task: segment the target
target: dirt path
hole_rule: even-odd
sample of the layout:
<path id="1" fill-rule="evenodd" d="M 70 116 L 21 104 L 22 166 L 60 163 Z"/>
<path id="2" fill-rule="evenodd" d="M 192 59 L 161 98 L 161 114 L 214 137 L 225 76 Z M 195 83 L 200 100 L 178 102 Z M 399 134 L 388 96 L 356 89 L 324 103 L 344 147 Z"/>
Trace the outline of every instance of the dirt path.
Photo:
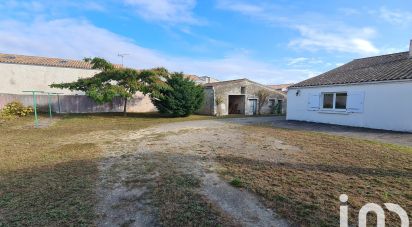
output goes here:
<path id="1" fill-rule="evenodd" d="M 268 160 L 276 162 L 283 158 L 279 152 L 271 152 L 278 150 L 286 150 L 295 151 L 299 150 L 273 138 L 257 138 L 253 143 L 244 139 L 246 133 L 239 129 L 243 126 L 226 122 L 206 120 L 208 121 L 194 121 L 166 124 L 129 133 L 118 133 L 112 143 L 106 143 L 102 145 L 106 153 L 106 157 L 101 163 L 100 169 L 102 173 L 98 193 L 100 202 L 97 209 L 99 216 L 98 226 L 153 226 L 178 224 L 189 220 L 192 225 L 212 225 L 271 226 L 288 226 L 287 222 L 276 215 L 274 211 L 265 208 L 258 198 L 245 190 L 233 187 L 223 180 L 216 174 L 222 169 L 212 160 L 219 155 L 233 155 L 250 157 L 251 153 L 246 151 L 253 151 L 254 158 Z M 185 217 L 187 212 L 194 217 Z M 186 209 L 186 214 L 178 213 Z"/>
<path id="2" fill-rule="evenodd" d="M 280 217 L 271 210 L 264 207 L 255 196 L 244 190 L 240 190 L 231 186 L 222 180 L 214 173 L 205 174 L 204 180 L 203 193 L 212 201 L 219 206 L 236 220 L 244 226 L 289 226 L 288 222 Z"/>

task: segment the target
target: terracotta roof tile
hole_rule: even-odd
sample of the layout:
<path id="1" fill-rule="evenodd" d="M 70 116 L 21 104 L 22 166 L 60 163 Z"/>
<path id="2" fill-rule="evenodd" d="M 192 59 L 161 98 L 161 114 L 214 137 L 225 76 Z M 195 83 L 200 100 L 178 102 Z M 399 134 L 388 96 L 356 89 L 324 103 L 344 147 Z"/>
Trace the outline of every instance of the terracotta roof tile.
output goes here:
<path id="1" fill-rule="evenodd" d="M 267 85 L 267 86 L 272 88 L 275 89 L 282 89 L 287 88 L 293 85 L 294 84 L 279 84 L 277 85 Z"/>
<path id="2" fill-rule="evenodd" d="M 199 77 L 195 75 L 184 75 L 185 77 L 189 79 L 194 81 L 201 80 L 200 77 Z"/>
<path id="3" fill-rule="evenodd" d="M 60 67 L 71 68 L 88 69 L 92 69 L 92 65 L 89 63 L 82 60 L 75 60 L 56 58 L 42 57 L 11 54 L 1 54 L 0 52 L 0 63 L 18 64 L 33 65 L 45 66 Z M 114 66 L 117 68 L 121 68 L 123 66 L 115 64 Z"/>

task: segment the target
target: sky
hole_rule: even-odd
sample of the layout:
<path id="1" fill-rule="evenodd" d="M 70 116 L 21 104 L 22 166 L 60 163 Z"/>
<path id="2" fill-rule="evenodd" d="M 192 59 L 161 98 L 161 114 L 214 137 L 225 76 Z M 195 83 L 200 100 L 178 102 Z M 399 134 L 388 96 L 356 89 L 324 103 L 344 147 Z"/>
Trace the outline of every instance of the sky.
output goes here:
<path id="1" fill-rule="evenodd" d="M 117 54 L 124 54 L 124 66 L 142 69 L 157 67 L 165 67 L 169 70 L 202 76 L 210 76 L 220 80 L 247 78 L 265 84 L 294 83 L 320 74 L 357 58 L 407 51 L 412 34 L 412 1 L 349 0 L 321 1 L 296 0 L 292 1 L 280 0 L 139 0 L 102 0 L 96 1 L 74 0 L 0 0 L 0 53 L 19 54 L 76 59 L 87 57 L 102 57 L 114 63 L 121 64 L 121 59 Z"/>

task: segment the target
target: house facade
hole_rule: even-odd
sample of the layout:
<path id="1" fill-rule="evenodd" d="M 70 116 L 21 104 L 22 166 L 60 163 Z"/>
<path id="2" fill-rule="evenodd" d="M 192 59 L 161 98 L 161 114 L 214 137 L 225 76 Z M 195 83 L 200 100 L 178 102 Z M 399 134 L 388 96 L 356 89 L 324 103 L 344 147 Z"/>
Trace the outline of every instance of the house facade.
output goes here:
<path id="1" fill-rule="evenodd" d="M 280 92 L 258 83 L 245 79 L 240 79 L 238 80 L 233 80 L 204 84 L 205 100 L 202 108 L 198 111 L 200 114 L 213 115 L 227 115 L 231 114 L 250 115 L 254 115 L 258 114 L 259 104 L 259 100 L 257 94 L 260 91 L 266 91 L 269 95 L 265 103 L 261 108 L 261 114 L 271 114 L 275 112 L 276 105 L 279 105 L 280 114 L 285 112 L 286 108 L 286 96 Z"/>
<path id="2" fill-rule="evenodd" d="M 301 82 L 289 87 L 288 94 L 287 119 L 360 127 L 389 130 L 412 132 L 412 46 L 410 52 L 405 52 L 366 58 L 354 60 L 344 65 L 313 78 Z"/>

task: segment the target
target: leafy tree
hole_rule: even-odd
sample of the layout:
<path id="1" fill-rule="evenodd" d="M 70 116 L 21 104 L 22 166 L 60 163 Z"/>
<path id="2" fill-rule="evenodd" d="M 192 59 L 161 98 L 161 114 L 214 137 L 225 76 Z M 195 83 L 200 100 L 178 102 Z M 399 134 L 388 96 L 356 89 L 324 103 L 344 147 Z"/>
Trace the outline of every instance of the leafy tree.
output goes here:
<path id="1" fill-rule="evenodd" d="M 107 71 L 111 70 L 115 68 L 114 65 L 102 58 L 94 57 L 96 58 L 84 58 L 83 60 L 92 64 L 92 68 L 95 69 L 99 69 L 103 71 Z"/>
<path id="2" fill-rule="evenodd" d="M 264 105 L 268 102 L 268 98 L 270 95 L 271 94 L 267 91 L 262 89 L 263 90 L 259 90 L 256 94 L 256 95 L 258 99 L 258 112 L 259 116 L 261 114 L 261 110 Z"/>
<path id="3" fill-rule="evenodd" d="M 101 58 L 96 58 L 92 59 L 85 59 L 93 64 L 93 68 L 100 69 L 103 71 L 89 78 L 81 78 L 74 82 L 68 83 L 53 84 L 49 87 L 82 91 L 96 102 L 100 104 L 112 101 L 116 97 L 122 97 L 124 100 L 124 107 L 123 111 L 125 116 L 127 113 L 127 100 L 132 97 L 135 93 L 139 91 L 146 95 L 149 94 L 154 97 L 158 97 L 161 95 L 158 90 L 168 87 L 162 78 L 167 77 L 169 74 L 167 70 L 163 68 L 158 68 L 150 70 L 145 70 L 139 71 L 127 68 L 115 68 L 112 64 Z"/>
<path id="4" fill-rule="evenodd" d="M 170 86 L 159 89 L 160 94 L 157 97 L 151 96 L 152 101 L 159 111 L 161 113 L 176 117 L 188 116 L 192 114 L 201 107 L 204 99 L 203 87 L 199 85 L 187 78 L 184 78 L 182 73 L 173 73 L 169 78 L 168 76 L 166 83 Z"/>

